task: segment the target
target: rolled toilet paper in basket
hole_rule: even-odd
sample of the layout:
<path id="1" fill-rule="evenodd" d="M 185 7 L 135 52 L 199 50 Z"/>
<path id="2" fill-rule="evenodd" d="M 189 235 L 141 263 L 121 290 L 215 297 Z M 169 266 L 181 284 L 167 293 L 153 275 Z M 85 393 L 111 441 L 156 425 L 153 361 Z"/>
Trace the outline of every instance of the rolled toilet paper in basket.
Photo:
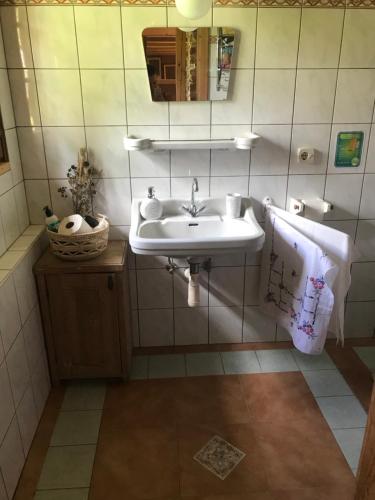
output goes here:
<path id="1" fill-rule="evenodd" d="M 78 214 L 75 214 L 64 218 L 59 225 L 58 232 L 60 234 L 66 236 L 87 233 L 89 233 L 93 231 L 89 224 L 84 220 L 82 216 Z"/>

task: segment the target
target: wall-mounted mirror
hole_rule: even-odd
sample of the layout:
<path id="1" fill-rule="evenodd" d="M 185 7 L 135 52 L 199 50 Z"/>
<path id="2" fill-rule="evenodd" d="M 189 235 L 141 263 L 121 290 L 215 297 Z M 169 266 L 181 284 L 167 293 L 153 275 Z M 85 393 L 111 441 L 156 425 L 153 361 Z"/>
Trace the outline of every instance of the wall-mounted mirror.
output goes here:
<path id="1" fill-rule="evenodd" d="M 194 101 L 223 100 L 227 99 L 236 38 L 235 29 L 224 27 L 215 27 L 213 28 L 146 28 L 143 32 L 143 42 L 151 93 L 153 101 Z"/>

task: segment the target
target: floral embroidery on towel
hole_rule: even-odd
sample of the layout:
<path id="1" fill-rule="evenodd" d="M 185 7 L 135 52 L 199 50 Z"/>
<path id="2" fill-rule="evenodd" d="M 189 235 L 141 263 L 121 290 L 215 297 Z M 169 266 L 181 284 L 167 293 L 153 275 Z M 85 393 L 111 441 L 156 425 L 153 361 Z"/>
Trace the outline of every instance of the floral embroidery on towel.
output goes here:
<path id="1" fill-rule="evenodd" d="M 303 325 L 298 326 L 298 330 L 302 330 L 305 334 L 312 338 L 315 337 L 314 333 L 314 329 L 312 325 L 307 321 L 304 320 L 302 324 Z"/>
<path id="2" fill-rule="evenodd" d="M 294 279 L 301 278 L 294 267 L 288 269 L 288 264 L 286 260 L 275 251 L 275 218 L 271 218 L 272 224 L 272 235 L 271 246 L 269 254 L 269 270 L 266 294 L 264 297 L 265 303 L 273 303 L 276 308 L 290 317 L 290 327 L 295 326 L 297 331 L 306 335 L 307 339 L 314 339 L 316 335 L 314 328 L 317 318 L 321 296 L 326 284 L 323 276 L 306 276 L 304 287 L 298 294 Z M 299 254 L 299 246 L 295 241 L 293 244 L 293 251 Z M 323 251 L 321 257 L 325 257 Z"/>
<path id="3" fill-rule="evenodd" d="M 325 281 L 323 278 L 323 277 L 318 278 L 310 277 L 310 281 L 311 281 L 313 285 L 316 290 L 321 290 L 323 289 L 325 285 Z"/>

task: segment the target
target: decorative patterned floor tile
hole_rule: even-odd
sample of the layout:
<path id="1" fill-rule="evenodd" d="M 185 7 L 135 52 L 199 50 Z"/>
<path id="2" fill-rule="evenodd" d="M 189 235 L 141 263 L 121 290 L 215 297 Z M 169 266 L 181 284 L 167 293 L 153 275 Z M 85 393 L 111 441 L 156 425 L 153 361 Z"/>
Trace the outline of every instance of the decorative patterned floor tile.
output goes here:
<path id="1" fill-rule="evenodd" d="M 202 449 L 198 451 L 194 457 L 195 460 L 208 470 L 218 477 L 223 480 L 229 475 L 245 456 L 243 452 L 229 443 L 219 436 L 214 436 Z"/>

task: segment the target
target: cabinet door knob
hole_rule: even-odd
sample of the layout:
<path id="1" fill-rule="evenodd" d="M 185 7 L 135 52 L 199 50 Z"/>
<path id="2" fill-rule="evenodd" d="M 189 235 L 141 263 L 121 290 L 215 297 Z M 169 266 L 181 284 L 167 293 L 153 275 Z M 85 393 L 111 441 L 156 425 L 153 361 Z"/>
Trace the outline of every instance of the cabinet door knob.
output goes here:
<path id="1" fill-rule="evenodd" d="M 112 275 L 108 275 L 108 279 L 107 284 L 108 282 L 108 288 L 109 290 L 113 290 L 114 286 L 114 280 Z"/>

